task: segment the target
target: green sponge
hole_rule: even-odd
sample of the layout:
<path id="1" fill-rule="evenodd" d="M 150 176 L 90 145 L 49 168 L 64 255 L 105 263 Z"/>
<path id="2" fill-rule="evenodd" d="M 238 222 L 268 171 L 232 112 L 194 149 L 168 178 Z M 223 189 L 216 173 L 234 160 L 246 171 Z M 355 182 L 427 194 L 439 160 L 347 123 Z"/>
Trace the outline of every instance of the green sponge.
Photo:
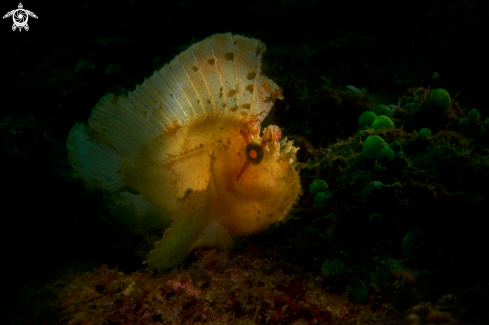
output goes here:
<path id="1" fill-rule="evenodd" d="M 377 118 L 376 114 L 370 111 L 364 111 L 360 116 L 358 120 L 358 126 L 359 128 L 366 127 L 370 127 L 373 121 Z"/>
<path id="2" fill-rule="evenodd" d="M 380 223 L 383 218 L 380 214 L 374 213 L 373 214 L 372 213 L 368 219 L 368 222 L 371 224 L 376 224 Z"/>
<path id="3" fill-rule="evenodd" d="M 389 144 L 389 146 L 394 152 L 396 154 L 403 151 L 402 148 L 402 147 L 399 141 L 393 141 L 393 142 Z"/>
<path id="4" fill-rule="evenodd" d="M 432 133 L 430 129 L 428 128 L 423 128 L 418 131 L 418 137 L 421 138 L 430 138 L 432 135 Z"/>
<path id="5" fill-rule="evenodd" d="M 380 131 L 384 129 L 392 128 L 396 127 L 394 126 L 394 122 L 388 117 L 384 115 L 380 115 L 372 122 L 371 127 L 373 129 L 376 131 Z"/>
<path id="6" fill-rule="evenodd" d="M 388 147 L 384 147 L 386 148 L 383 148 L 378 152 L 377 157 L 378 160 L 384 162 L 390 162 L 394 160 L 396 156 L 396 155 L 392 149 Z"/>
<path id="7" fill-rule="evenodd" d="M 313 200 L 314 205 L 319 208 L 320 208 L 324 207 L 331 196 L 331 194 L 328 190 L 328 192 L 320 192 L 314 195 Z"/>
<path id="8" fill-rule="evenodd" d="M 359 279 L 355 277 L 353 277 L 347 284 L 347 289 L 350 293 L 348 297 L 351 302 L 354 303 L 365 303 L 368 297 L 368 292 L 366 287 L 364 283 Z"/>
<path id="9" fill-rule="evenodd" d="M 331 258 L 325 260 L 322 266 L 322 275 L 327 278 L 330 277 L 342 274 L 346 269 L 346 267 L 343 261 L 339 258 Z"/>
<path id="10" fill-rule="evenodd" d="M 369 135 L 364 141 L 362 147 L 362 152 L 363 156 L 369 159 L 378 159 L 378 154 L 383 148 L 388 147 L 388 145 L 380 136 L 376 135 Z"/>
<path id="11" fill-rule="evenodd" d="M 392 112 L 390 108 L 385 105 L 382 105 L 380 104 L 375 106 L 370 110 L 378 116 L 380 115 L 384 115 L 388 116 L 392 114 Z"/>
<path id="12" fill-rule="evenodd" d="M 318 179 L 312 182 L 309 187 L 309 191 L 311 194 L 315 194 L 313 198 L 314 205 L 319 208 L 324 207 L 329 199 L 332 195 L 328 188 L 328 185 L 324 180 Z"/>
<path id="13" fill-rule="evenodd" d="M 443 110 L 445 110 L 449 108 L 451 103 L 451 98 L 449 94 L 445 89 L 439 88 L 432 91 L 429 96 L 429 103 L 434 107 Z"/>
<path id="14" fill-rule="evenodd" d="M 375 285 L 382 287 L 386 285 L 390 281 L 391 277 L 391 273 L 383 269 L 382 269 L 375 271 L 372 275 L 372 279 Z"/>
<path id="15" fill-rule="evenodd" d="M 458 127 L 463 128 L 467 127 L 469 124 L 469 119 L 467 118 L 463 118 L 465 119 L 460 119 L 457 124 Z"/>
<path id="16" fill-rule="evenodd" d="M 311 183 L 309 187 L 309 191 L 311 194 L 315 194 L 320 192 L 324 192 L 328 191 L 328 186 L 327 182 L 321 179 L 316 179 Z"/>
<path id="17" fill-rule="evenodd" d="M 478 110 L 474 108 L 468 112 L 468 119 L 472 121 L 475 120 L 480 120 L 481 116 L 480 112 Z"/>
<path id="18" fill-rule="evenodd" d="M 425 256 L 428 250 L 429 246 L 429 239 L 427 235 L 423 232 L 419 230 L 414 230 L 405 235 L 402 241 L 402 249 L 405 255 L 409 258 L 420 258 Z"/>

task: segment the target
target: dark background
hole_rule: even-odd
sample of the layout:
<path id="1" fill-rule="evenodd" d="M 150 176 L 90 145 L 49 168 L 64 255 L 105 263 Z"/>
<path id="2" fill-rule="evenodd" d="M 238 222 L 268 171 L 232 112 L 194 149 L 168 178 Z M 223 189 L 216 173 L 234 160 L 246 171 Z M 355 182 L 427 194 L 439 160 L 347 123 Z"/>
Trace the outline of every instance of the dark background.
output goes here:
<path id="1" fill-rule="evenodd" d="M 344 1 L 229 1 L 224 4 L 206 1 L 100 1 L 75 2 L 23 2 L 24 8 L 34 12 L 39 18 L 29 18 L 30 31 L 11 31 L 12 18 L 0 20 L 0 170 L 4 174 L 1 199 L 2 278 L 7 287 L 1 290 L 9 304 L 1 303 L 6 315 L 19 323 L 33 321 L 24 314 L 46 299 L 41 288 L 69 270 L 89 270 L 104 264 L 129 272 L 142 268 L 142 257 L 136 254 L 127 254 L 127 250 L 141 244 L 140 238 L 125 230 L 107 216 L 103 193 L 89 192 L 71 176 L 66 156 L 65 141 L 71 127 L 77 122 L 86 122 L 95 103 L 105 94 L 123 87 L 132 90 L 157 68 L 191 45 L 215 33 L 230 32 L 260 39 L 267 45 L 264 72 L 280 85 L 296 85 L 283 88 L 285 100 L 279 103 L 273 115 L 286 134 L 303 135 L 314 145 L 318 145 L 322 136 L 320 129 L 307 127 L 311 119 L 321 119 L 321 109 L 314 91 L 325 85 L 342 88 L 350 84 L 361 87 L 393 104 L 402 93 L 411 87 L 444 87 L 466 108 L 478 108 L 484 118 L 489 113 L 487 83 L 489 68 L 488 24 L 489 5 L 488 1 L 414 1 L 399 3 L 391 1 L 348 2 Z M 0 7 L 2 16 L 19 5 L 16 1 L 3 1 Z M 105 75 L 107 65 L 116 62 L 121 68 L 121 73 Z M 299 103 L 288 99 L 288 91 L 296 96 L 302 98 Z M 86 60 L 90 65 L 82 70 L 79 60 Z M 434 70 L 441 76 L 433 80 Z"/>

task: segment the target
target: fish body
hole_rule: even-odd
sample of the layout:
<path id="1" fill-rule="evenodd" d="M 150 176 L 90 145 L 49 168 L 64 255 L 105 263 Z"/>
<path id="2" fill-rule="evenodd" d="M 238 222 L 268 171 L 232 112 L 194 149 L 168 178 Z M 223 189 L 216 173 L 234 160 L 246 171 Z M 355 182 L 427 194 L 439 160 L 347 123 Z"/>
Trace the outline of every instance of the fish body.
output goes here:
<path id="1" fill-rule="evenodd" d="M 261 61 L 265 46 L 258 40 L 228 33 L 214 35 L 191 46 L 126 96 L 119 97 L 111 94 L 104 96 L 94 108 L 87 124 L 77 123 L 71 130 L 67 143 L 71 163 L 76 173 L 88 186 L 119 194 L 115 212 L 136 230 L 166 228 L 162 239 L 149 254 L 146 262 L 151 269 L 167 269 L 183 261 L 192 250 L 198 247 L 230 248 L 233 244 L 232 235 L 244 235 L 262 230 L 272 223 L 282 220 L 298 198 L 301 188 L 295 165 L 297 148 L 285 138 L 281 140 L 281 130 L 276 126 L 270 125 L 260 134 L 261 122 L 270 110 L 275 100 L 282 98 L 281 88 L 261 74 Z M 137 194 L 122 190 L 126 187 L 134 189 Z"/>

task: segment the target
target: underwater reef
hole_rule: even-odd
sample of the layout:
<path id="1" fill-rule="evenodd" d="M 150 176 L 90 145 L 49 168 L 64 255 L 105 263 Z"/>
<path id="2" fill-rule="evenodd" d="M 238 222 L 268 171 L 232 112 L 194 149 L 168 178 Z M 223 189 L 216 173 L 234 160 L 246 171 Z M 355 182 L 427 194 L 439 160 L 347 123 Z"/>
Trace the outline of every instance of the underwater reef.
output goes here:
<path id="1" fill-rule="evenodd" d="M 390 324 L 489 324 L 489 288 L 487 254 L 489 175 L 489 98 L 483 78 L 489 71 L 489 48 L 482 46 L 489 29 L 486 18 L 489 6 L 485 1 L 385 3 L 359 2 L 352 4 L 311 0 L 238 1 L 219 8 L 206 2 L 184 0 L 156 2 L 97 0 L 46 7 L 41 3 L 23 4 L 40 18 L 29 22 L 29 31 L 11 32 L 11 19 L 2 20 L 0 73 L 3 78 L 0 100 L 0 163 L 4 176 L 2 256 L 5 287 L 0 312 L 2 324 Z M 76 122 L 87 121 L 91 108 L 106 93 L 126 94 L 195 42 L 216 33 L 229 33 L 259 39 L 267 45 L 261 72 L 282 88 L 284 100 L 278 100 L 262 123 L 262 129 L 275 124 L 297 148 L 297 164 L 302 192 L 285 220 L 257 234 L 234 237 L 234 246 L 227 250 L 197 249 L 174 269 L 152 272 L 142 263 L 163 235 L 161 230 L 144 233 L 134 232 L 112 214 L 114 197 L 102 191 L 88 189 L 74 177 L 65 145 L 69 130 Z"/>
<path id="2" fill-rule="evenodd" d="M 106 266 L 60 281 L 57 298 L 51 306 L 63 324 L 82 324 L 106 321 L 115 324 L 135 323 L 144 324 L 423 324 L 482 324 L 489 316 L 482 305 L 489 297 L 485 287 L 476 281 L 486 268 L 478 257 L 485 245 L 483 219 L 488 190 L 487 175 L 489 164 L 487 126 L 483 116 L 463 107 L 443 89 L 410 88 L 395 104 L 381 104 L 364 89 L 355 92 L 327 87 L 322 91 L 330 111 L 343 109 L 344 117 L 336 115 L 336 128 L 349 135 L 327 145 L 314 146 L 301 135 L 291 136 L 301 149 L 298 153 L 303 194 L 287 220 L 255 235 L 238 237 L 233 250 L 221 252 L 212 249 L 198 249 L 182 266 L 168 272 L 150 273 L 139 271 L 127 274 Z M 442 100 L 431 94 L 442 93 Z"/>
<path id="3" fill-rule="evenodd" d="M 323 324 L 347 321 L 356 317 L 362 308 L 349 303 L 345 296 L 329 293 L 320 287 L 321 277 L 306 276 L 289 273 L 294 271 L 292 266 L 279 263 L 264 255 L 264 251 L 257 247 L 237 256 L 230 257 L 223 253 L 219 254 L 214 249 L 197 252 L 196 256 L 199 260 L 193 267 L 183 270 L 176 270 L 155 276 L 145 272 L 137 272 L 127 275 L 104 266 L 92 272 L 77 276 L 68 282 L 59 294 L 56 306 L 61 317 L 60 324 L 96 323 L 106 322 L 115 323 L 154 324 L 283 324 L 295 319 L 294 324 Z M 381 320 L 383 316 L 370 313 L 369 317 Z"/>

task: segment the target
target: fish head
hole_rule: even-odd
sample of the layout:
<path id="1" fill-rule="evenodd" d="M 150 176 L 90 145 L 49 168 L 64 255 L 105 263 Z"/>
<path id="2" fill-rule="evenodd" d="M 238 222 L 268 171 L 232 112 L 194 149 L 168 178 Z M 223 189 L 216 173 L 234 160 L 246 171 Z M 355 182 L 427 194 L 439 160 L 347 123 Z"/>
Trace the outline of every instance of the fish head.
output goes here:
<path id="1" fill-rule="evenodd" d="M 284 219 L 291 207 L 297 199 L 301 189 L 299 177 L 295 168 L 296 154 L 298 148 L 293 147 L 292 142 L 284 139 L 280 142 L 281 132 L 277 126 L 272 125 L 264 129 L 261 138 L 258 132 L 242 133 L 242 136 L 228 146 L 219 148 L 214 152 L 211 164 L 211 173 L 215 196 L 211 202 L 215 201 L 214 210 L 209 214 L 215 216 L 220 223 L 231 233 L 237 235 L 253 233 L 264 229 L 270 224 Z"/>

